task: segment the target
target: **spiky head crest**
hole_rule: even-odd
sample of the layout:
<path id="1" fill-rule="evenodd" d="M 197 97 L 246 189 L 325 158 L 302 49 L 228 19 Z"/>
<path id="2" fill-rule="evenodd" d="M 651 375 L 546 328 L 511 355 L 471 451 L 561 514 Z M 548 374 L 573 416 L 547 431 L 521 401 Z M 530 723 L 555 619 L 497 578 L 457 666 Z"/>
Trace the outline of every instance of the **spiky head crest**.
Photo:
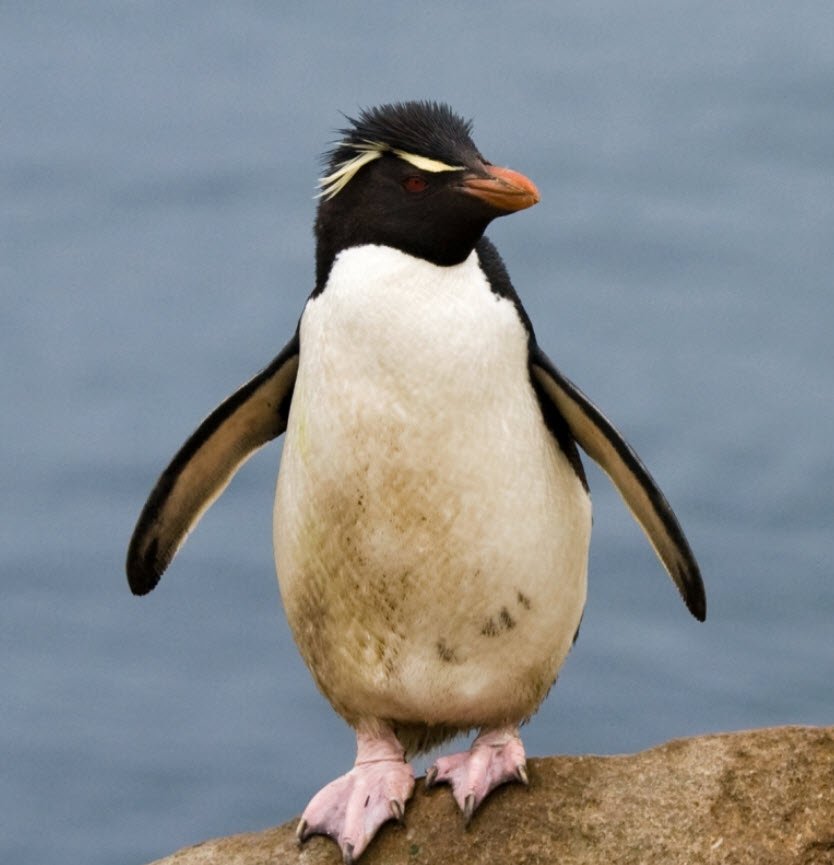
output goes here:
<path id="1" fill-rule="evenodd" d="M 339 130 L 342 138 L 324 157 L 327 173 L 319 182 L 322 197 L 329 199 L 336 195 L 363 166 L 389 152 L 409 161 L 418 167 L 430 171 L 461 170 L 467 161 L 481 157 L 471 138 L 471 121 L 465 121 L 446 104 L 432 101 L 409 101 L 387 104 L 361 111 L 357 119 L 346 117 L 352 126 Z"/>

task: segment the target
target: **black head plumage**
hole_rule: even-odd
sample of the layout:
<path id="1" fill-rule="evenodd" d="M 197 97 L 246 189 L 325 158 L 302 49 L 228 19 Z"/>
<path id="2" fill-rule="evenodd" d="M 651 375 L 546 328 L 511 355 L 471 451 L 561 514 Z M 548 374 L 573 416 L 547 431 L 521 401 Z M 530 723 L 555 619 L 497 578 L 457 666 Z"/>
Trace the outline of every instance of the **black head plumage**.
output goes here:
<path id="1" fill-rule="evenodd" d="M 451 266 L 465 261 L 493 218 L 535 204 L 539 195 L 532 183 L 520 174 L 494 166 L 482 157 L 471 138 L 471 124 L 453 112 L 448 105 L 431 101 L 409 101 L 383 105 L 362 111 L 341 133 L 343 138 L 326 154 L 327 170 L 319 182 L 319 201 L 315 229 L 317 241 L 316 291 L 322 291 L 334 260 L 341 250 L 364 245 L 387 246 L 440 266 Z"/>
<path id="2" fill-rule="evenodd" d="M 461 164 L 481 157 L 471 137 L 472 123 L 460 117 L 447 104 L 425 100 L 391 103 L 362 110 L 357 118 L 346 117 L 351 126 L 340 130 L 341 139 L 323 158 L 330 171 L 356 156 L 356 148 L 372 144 L 381 145 L 390 150 L 400 150 L 453 164 Z"/>

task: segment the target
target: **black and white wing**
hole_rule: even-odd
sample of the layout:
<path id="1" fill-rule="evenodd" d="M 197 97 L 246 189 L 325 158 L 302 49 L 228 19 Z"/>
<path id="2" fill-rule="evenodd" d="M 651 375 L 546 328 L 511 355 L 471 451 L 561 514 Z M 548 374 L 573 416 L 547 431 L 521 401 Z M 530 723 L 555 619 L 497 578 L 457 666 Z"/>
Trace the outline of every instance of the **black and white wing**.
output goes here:
<path id="1" fill-rule="evenodd" d="M 567 424 L 574 439 L 589 456 L 597 462 L 613 483 L 647 537 L 660 560 L 678 589 L 688 609 L 700 622 L 706 618 L 706 598 L 700 570 L 681 527 L 669 503 L 635 452 L 616 429 L 582 391 L 560 373 L 538 346 L 533 345 L 531 352 L 531 375 L 540 392 L 552 403 Z"/>
<path id="2" fill-rule="evenodd" d="M 152 590 L 184 541 L 204 513 L 223 491 L 239 467 L 259 448 L 285 431 L 298 366 L 299 342 L 297 334 L 268 366 L 219 405 L 200 425 L 180 449 L 157 481 L 141 513 L 129 545 L 126 566 L 129 585 L 134 594 L 143 595 Z"/>

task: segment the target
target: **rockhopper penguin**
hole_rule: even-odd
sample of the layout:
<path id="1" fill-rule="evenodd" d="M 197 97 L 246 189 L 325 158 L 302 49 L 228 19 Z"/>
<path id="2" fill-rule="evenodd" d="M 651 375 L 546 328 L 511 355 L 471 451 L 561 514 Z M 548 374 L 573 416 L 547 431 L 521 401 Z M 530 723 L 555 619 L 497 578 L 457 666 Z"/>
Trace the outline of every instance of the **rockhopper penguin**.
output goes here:
<path id="1" fill-rule="evenodd" d="M 222 403 L 185 443 L 157 482 L 140 516 L 126 559 L 130 588 L 140 596 L 154 588 L 185 537 L 254 450 L 286 431 L 274 512 L 275 558 L 283 605 L 300 651 L 322 693 L 357 733 L 355 767 L 317 793 L 301 816 L 299 839 L 323 833 L 337 840 L 346 863 L 357 859 L 384 821 L 402 818 L 415 781 L 407 758 L 468 730 L 480 731 L 470 750 L 436 760 L 426 784 L 449 783 L 466 820 L 496 785 L 527 779 L 519 727 L 544 700 L 573 642 L 584 608 L 592 507 L 577 444 L 604 469 L 619 491 L 696 619 L 705 619 L 705 593 L 695 559 L 670 506 L 630 446 L 585 395 L 558 371 L 535 342 L 534 331 L 495 248 L 482 234 L 492 219 L 535 205 L 540 195 L 529 178 L 485 160 L 470 137 L 470 126 L 443 104 L 407 101 L 361 112 L 329 154 L 316 221 L 316 283 L 291 340 L 272 363 Z"/>

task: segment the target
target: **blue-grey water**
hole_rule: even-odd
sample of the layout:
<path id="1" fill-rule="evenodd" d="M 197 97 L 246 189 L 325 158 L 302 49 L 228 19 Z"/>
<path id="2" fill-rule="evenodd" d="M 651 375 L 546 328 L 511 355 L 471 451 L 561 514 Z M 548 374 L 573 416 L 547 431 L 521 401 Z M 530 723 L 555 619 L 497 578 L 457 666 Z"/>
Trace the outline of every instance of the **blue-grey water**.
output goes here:
<path id="1" fill-rule="evenodd" d="M 130 596 L 122 570 L 126 544 L 147 492 L 175 448 L 216 403 L 272 358 L 291 333 L 312 283 L 314 189 L 319 154 L 342 121 L 339 112 L 403 98 L 442 98 L 475 120 L 475 140 L 491 160 L 525 171 L 542 189 L 541 205 L 494 224 L 489 234 L 501 250 L 547 352 L 620 426 L 650 466 L 677 510 L 702 565 L 710 603 L 705 626 L 691 619 L 616 495 L 598 471 L 591 475 L 595 506 L 589 602 L 579 641 L 550 697 L 525 731 L 529 753 L 624 753 L 683 735 L 786 723 L 834 724 L 834 9 L 828 0 L 585 2 L 308 4 L 11 0 L 0 5 L 0 357 L 0 561 L 4 599 L 0 608 L 0 861 L 21 865 L 143 863 L 211 836 L 267 827 L 297 815 L 313 792 L 352 763 L 353 736 L 316 691 L 288 635 L 274 578 L 270 537 L 272 492 L 281 447 L 272 445 L 252 459 L 200 525 L 156 591 L 144 600 Z"/>

